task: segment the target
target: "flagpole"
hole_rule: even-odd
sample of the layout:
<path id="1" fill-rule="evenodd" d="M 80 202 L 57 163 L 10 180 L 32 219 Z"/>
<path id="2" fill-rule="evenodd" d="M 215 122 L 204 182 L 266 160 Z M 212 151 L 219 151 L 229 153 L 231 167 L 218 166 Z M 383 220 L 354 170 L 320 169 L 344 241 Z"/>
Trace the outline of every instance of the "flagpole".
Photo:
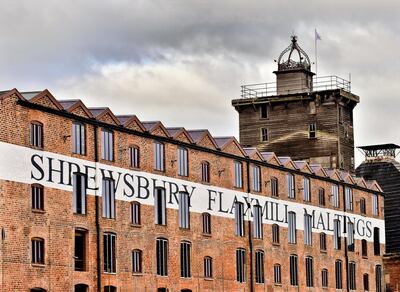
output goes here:
<path id="1" fill-rule="evenodd" d="M 314 33 L 315 43 L 315 75 L 317 76 L 318 69 L 317 68 L 318 64 L 317 59 L 317 35 L 316 28 Z"/>

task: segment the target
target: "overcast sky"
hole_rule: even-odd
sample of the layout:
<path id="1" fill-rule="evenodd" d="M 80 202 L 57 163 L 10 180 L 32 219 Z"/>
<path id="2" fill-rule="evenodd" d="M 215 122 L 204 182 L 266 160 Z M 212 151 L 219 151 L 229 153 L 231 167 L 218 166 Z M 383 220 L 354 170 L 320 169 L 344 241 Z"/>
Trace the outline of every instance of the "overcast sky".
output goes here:
<path id="1" fill-rule="evenodd" d="M 400 143 L 398 127 L 400 120 L 400 58 L 398 53 L 400 46 L 400 1 L 341 1 L 287 1 L 283 0 L 273 1 L 186 1 L 69 0 L 62 1 L 46 0 L 1 0 L 0 34 L 0 89 L 16 88 L 21 91 L 49 89 L 58 99 L 81 98 L 87 106 L 108 106 L 117 114 L 135 113 L 141 120 L 160 120 L 167 126 L 183 126 L 187 128 L 208 128 L 213 135 L 238 135 L 238 120 L 236 111 L 231 107 L 231 100 L 239 97 L 241 84 L 274 81 L 275 60 L 289 43 L 291 33 L 295 32 L 303 49 L 314 59 L 314 27 L 323 38 L 318 45 L 318 75 L 336 75 L 347 78 L 351 72 L 352 92 L 360 96 L 361 102 L 356 108 L 354 116 L 356 145 L 390 142 Z"/>

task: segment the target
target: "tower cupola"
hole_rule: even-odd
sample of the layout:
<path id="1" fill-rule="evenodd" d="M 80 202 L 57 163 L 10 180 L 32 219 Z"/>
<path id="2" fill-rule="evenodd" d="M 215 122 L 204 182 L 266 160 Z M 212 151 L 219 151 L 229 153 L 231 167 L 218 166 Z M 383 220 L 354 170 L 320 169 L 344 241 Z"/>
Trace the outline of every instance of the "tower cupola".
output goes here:
<path id="1" fill-rule="evenodd" d="M 281 52 L 277 61 L 278 65 L 278 70 L 273 72 L 277 75 L 277 95 L 305 92 L 311 92 L 313 85 L 313 76 L 315 75 L 311 70 L 311 62 L 306 52 L 298 45 L 296 36 L 291 36 L 291 44 Z"/>

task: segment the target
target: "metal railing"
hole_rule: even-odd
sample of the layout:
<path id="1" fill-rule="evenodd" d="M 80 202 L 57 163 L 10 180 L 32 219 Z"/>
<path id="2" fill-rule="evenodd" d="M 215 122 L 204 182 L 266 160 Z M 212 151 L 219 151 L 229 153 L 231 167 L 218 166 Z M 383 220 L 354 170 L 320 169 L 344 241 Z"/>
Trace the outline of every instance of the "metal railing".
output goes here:
<path id="1" fill-rule="evenodd" d="M 277 86 L 276 82 L 261 83 L 255 84 L 241 85 L 241 98 L 255 98 L 266 97 L 281 94 L 299 93 L 303 92 L 320 91 L 336 89 L 341 89 L 348 92 L 351 92 L 351 82 L 335 75 L 327 76 L 313 77 L 312 85 L 307 87 L 303 80 L 286 82 L 280 86 L 288 89 L 280 89 L 278 94 Z"/>

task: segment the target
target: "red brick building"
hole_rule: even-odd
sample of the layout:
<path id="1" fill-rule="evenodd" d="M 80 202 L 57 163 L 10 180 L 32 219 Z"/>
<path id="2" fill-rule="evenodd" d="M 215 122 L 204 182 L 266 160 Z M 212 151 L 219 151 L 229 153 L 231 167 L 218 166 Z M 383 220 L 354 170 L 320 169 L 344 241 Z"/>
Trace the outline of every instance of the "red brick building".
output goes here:
<path id="1" fill-rule="evenodd" d="M 15 89 L 0 93 L 0 156 L 1 224 L 0 275 L 2 291 L 315 291 L 353 290 L 384 291 L 382 257 L 385 245 L 382 192 L 375 182 L 356 178 L 346 172 L 329 169 L 250 148 L 244 148 L 232 137 L 212 137 L 207 130 L 186 130 L 182 128 L 167 128 L 160 122 L 142 122 L 135 116 L 117 116 L 108 108 L 89 109 L 79 100 L 59 101 L 48 91 L 23 93 Z"/>

